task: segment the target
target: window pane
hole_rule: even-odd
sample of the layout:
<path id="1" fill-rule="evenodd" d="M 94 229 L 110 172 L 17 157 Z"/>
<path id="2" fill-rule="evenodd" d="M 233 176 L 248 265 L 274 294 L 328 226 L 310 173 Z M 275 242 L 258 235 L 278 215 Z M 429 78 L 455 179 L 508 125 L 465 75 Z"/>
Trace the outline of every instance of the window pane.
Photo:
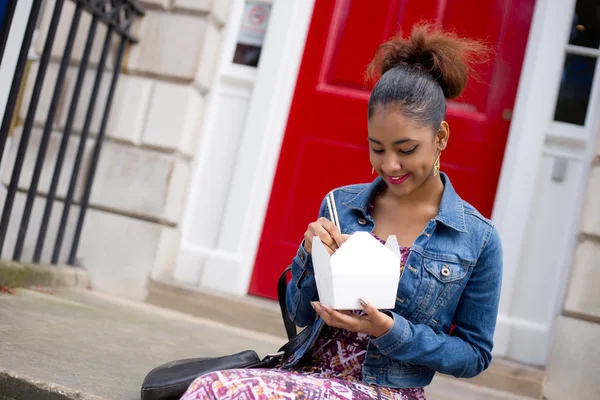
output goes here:
<path id="1" fill-rule="evenodd" d="M 557 121 L 571 123 L 584 126 L 589 101 L 596 62 L 596 58 L 571 54 L 567 54 L 563 70 L 555 113 L 554 119 Z"/>
<path id="2" fill-rule="evenodd" d="M 576 4 L 569 44 L 592 48 L 598 48 L 600 44 L 600 0 L 578 0 Z"/>

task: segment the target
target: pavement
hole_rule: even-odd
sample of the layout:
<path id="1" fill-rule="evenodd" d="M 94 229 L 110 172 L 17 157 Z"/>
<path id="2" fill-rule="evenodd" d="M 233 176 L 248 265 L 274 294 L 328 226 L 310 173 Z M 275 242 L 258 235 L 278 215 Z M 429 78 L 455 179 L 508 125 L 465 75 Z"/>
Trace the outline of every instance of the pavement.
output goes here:
<path id="1" fill-rule="evenodd" d="M 35 289 L 14 289 L 11 294 L 0 294 L 0 400 L 58 399 L 98 400 L 103 399 L 132 400 L 140 398 L 140 388 L 146 373 L 158 365 L 180 358 L 223 355 L 253 348 L 261 357 L 276 350 L 285 342 L 285 338 L 240 328 L 143 303 L 133 302 L 82 288 L 54 289 L 39 288 Z M 427 400 L 480 399 L 532 399 L 447 377 L 439 376 L 426 390 Z"/>
<path id="2" fill-rule="evenodd" d="M 29 379 L 28 387 L 42 389 L 42 384 L 50 393 L 70 389 L 65 398 L 134 400 L 140 398 L 140 389 L 144 376 L 154 367 L 173 360 L 192 357 L 224 355 L 247 349 L 255 349 L 261 356 L 277 350 L 285 341 L 279 338 L 240 329 L 139 303 L 130 302 L 91 291 L 73 289 L 50 293 L 42 293 L 32 290 L 19 289 L 10 294 L 0 295 L 0 394 L 17 399 L 14 388 L 8 393 L 10 379 L 8 373 Z M 23 392 L 21 396 L 33 396 L 32 392 Z"/>

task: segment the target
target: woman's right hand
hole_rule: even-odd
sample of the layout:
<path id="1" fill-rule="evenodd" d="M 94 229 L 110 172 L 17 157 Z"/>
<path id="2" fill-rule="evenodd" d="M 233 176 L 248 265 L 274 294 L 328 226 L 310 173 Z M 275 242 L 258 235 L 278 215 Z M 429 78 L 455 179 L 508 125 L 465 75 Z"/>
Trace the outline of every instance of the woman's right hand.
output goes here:
<path id="1" fill-rule="evenodd" d="M 331 256 L 341 245 L 342 245 L 349 235 L 342 235 L 338 227 L 327 218 L 321 217 L 316 221 L 308 225 L 307 230 L 304 235 L 304 248 L 310 255 L 312 252 L 312 242 L 314 237 L 318 236 Z"/>

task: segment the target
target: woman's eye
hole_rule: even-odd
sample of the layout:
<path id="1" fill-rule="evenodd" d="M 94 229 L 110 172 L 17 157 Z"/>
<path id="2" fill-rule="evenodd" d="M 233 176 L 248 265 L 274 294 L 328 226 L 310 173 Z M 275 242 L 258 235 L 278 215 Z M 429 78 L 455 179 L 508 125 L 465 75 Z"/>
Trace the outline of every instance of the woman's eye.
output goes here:
<path id="1" fill-rule="evenodd" d="M 371 148 L 374 153 L 379 154 L 383 153 L 384 151 L 383 149 L 379 149 Z"/>
<path id="2" fill-rule="evenodd" d="M 405 150 L 400 150 L 401 153 L 407 155 L 411 154 L 417 149 L 418 145 L 416 145 L 416 146 L 409 150 L 403 151 Z"/>

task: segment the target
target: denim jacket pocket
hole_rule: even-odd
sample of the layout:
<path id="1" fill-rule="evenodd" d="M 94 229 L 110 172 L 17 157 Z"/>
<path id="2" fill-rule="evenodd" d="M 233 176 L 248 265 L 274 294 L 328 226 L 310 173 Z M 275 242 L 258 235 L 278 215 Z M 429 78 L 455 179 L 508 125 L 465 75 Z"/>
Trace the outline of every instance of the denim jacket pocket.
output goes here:
<path id="1" fill-rule="evenodd" d="M 426 260 L 424 262 L 425 269 L 439 281 L 442 283 L 448 283 L 455 282 L 462 279 L 466 276 L 468 272 L 468 268 L 459 264 L 449 263 L 440 261 Z"/>
<path id="2" fill-rule="evenodd" d="M 421 305 L 420 309 L 425 314 L 422 316 L 428 319 L 444 306 L 454 294 L 458 288 L 462 286 L 469 272 L 469 268 L 460 264 L 434 260 L 425 259 L 423 263 L 425 273 L 429 275 L 427 291 L 424 301 Z"/>

